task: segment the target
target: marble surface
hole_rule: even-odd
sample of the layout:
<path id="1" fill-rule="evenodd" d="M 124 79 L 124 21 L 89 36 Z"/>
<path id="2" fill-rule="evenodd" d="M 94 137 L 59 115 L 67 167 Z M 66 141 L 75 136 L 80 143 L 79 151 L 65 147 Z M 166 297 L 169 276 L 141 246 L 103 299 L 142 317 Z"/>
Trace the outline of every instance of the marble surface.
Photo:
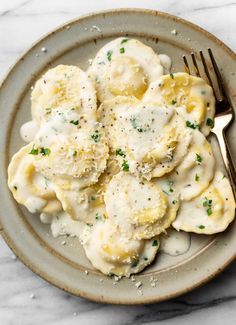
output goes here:
<path id="1" fill-rule="evenodd" d="M 160 320 L 162 325 L 212 324 L 216 325 L 221 324 L 227 325 L 236 324 L 236 263 L 234 263 L 218 277 L 200 289 L 171 301 L 152 305 L 138 306 L 116 306 L 97 304 L 67 294 L 49 284 L 31 272 L 14 256 L 0 236 L 0 325 L 10 325 L 65 324 L 70 325 L 79 324 L 100 325 L 157 324 Z M 85 13 L 98 10 L 121 7 L 144 7 L 169 12 L 194 22 L 216 35 L 234 50 L 236 50 L 235 23 L 236 11 L 236 2 L 228 0 L 219 0 L 211 1 L 199 0 L 195 2 L 186 0 L 97 0 L 43 0 L 39 1 L 33 0 L 0 0 L 0 79 L 20 54 L 28 48 L 35 40 L 61 23 Z"/>

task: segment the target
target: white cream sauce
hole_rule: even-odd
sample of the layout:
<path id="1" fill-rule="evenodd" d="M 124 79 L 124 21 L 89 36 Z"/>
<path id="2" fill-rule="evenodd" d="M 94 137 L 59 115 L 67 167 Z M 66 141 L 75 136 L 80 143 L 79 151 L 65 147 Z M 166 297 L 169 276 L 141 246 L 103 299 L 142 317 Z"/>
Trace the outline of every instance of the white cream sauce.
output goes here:
<path id="1" fill-rule="evenodd" d="M 29 143 L 34 140 L 35 136 L 38 131 L 39 128 L 37 123 L 36 122 L 32 120 L 33 121 L 29 121 L 23 124 L 20 129 L 20 133 L 21 137 L 25 142 Z"/>
<path id="2" fill-rule="evenodd" d="M 190 249 L 191 243 L 191 238 L 189 233 L 183 232 L 181 231 L 179 232 L 175 230 L 171 229 L 169 230 L 168 230 L 166 235 L 163 234 L 161 237 L 161 242 L 160 251 L 164 253 L 172 256 L 176 256 L 185 254 Z"/>
<path id="3" fill-rule="evenodd" d="M 74 236 L 80 238 L 81 235 L 85 227 L 89 227 L 87 225 L 81 222 L 72 220 L 70 216 L 65 212 L 62 212 L 57 214 L 52 218 L 51 223 L 51 229 L 53 237 L 57 237 L 63 235 L 69 235 L 73 237 Z"/>
<path id="4" fill-rule="evenodd" d="M 162 66 L 163 66 L 164 70 L 164 74 L 168 74 L 170 72 L 171 64 L 172 64 L 171 60 L 169 56 L 165 54 L 160 54 L 158 55 Z"/>

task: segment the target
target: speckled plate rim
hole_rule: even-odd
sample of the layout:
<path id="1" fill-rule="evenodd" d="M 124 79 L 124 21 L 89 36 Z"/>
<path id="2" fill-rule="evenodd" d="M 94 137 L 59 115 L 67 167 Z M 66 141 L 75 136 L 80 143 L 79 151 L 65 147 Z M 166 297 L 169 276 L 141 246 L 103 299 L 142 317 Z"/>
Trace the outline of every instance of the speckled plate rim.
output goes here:
<path id="1" fill-rule="evenodd" d="M 36 268 L 26 256 L 16 246 L 6 231 L 5 231 L 0 222 L 0 233 L 9 247 L 20 260 L 32 271 L 48 282 L 69 293 L 100 303 L 125 304 L 141 304 L 154 303 L 174 298 L 188 292 L 205 284 L 216 276 L 226 268 L 236 257 L 236 251 L 226 260 L 227 261 L 209 275 L 194 284 L 183 289 L 182 290 L 174 291 L 170 294 L 161 297 L 149 298 L 141 297 L 139 301 L 135 300 L 135 301 L 128 300 L 124 301 L 119 301 L 115 299 L 101 299 L 98 294 L 91 295 L 79 290 L 73 290 L 73 288 L 69 288 L 59 281 L 40 270 Z M 99 16 L 120 13 L 118 14 L 133 13 L 145 13 L 154 16 L 161 16 L 175 22 L 177 22 L 203 34 L 217 45 L 219 46 L 230 55 L 236 64 L 236 54 L 231 49 L 215 36 L 197 25 L 179 17 L 167 13 L 149 9 L 129 8 L 119 8 L 121 9 L 116 9 L 94 12 L 84 15 L 82 15 L 61 25 L 50 32 L 45 34 L 35 42 L 24 52 L 8 70 L 0 85 L 0 89 L 4 85 L 8 78 L 13 74 L 15 69 L 24 58 L 26 54 L 30 53 L 39 43 L 48 38 L 53 34 L 60 31 L 66 27 L 75 24 L 80 21 L 88 19 L 94 16 Z"/>

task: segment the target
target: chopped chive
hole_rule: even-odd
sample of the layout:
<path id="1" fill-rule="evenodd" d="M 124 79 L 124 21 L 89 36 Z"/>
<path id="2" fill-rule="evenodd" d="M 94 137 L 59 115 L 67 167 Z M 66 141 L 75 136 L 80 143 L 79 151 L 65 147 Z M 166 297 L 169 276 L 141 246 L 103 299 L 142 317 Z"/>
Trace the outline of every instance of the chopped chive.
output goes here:
<path id="1" fill-rule="evenodd" d="M 174 78 L 174 77 L 173 73 L 170 73 L 170 76 L 173 80 Z"/>
<path id="2" fill-rule="evenodd" d="M 117 155 L 115 156 L 120 156 L 125 158 L 126 156 L 124 152 L 123 152 L 121 148 L 117 148 L 115 154 Z"/>
<path id="3" fill-rule="evenodd" d="M 148 257 L 144 257 L 144 260 L 147 261 L 148 259 Z"/>
<path id="4" fill-rule="evenodd" d="M 152 246 L 155 246 L 153 247 L 158 246 L 158 241 L 157 240 L 153 240 Z"/>
<path id="5" fill-rule="evenodd" d="M 95 218 L 96 220 L 100 220 L 101 218 L 99 214 L 97 213 L 96 212 Z"/>
<path id="6" fill-rule="evenodd" d="M 18 189 L 17 186 L 14 186 L 14 189 L 17 190 Z"/>
<path id="7" fill-rule="evenodd" d="M 39 151 L 38 148 L 34 148 L 34 144 L 30 152 L 28 153 L 34 155 L 38 155 Z"/>
<path id="8" fill-rule="evenodd" d="M 208 216 L 212 215 L 213 211 L 212 213 L 212 208 L 210 206 L 207 210 L 207 212 Z"/>
<path id="9" fill-rule="evenodd" d="M 79 123 L 79 120 L 71 120 L 70 123 L 76 125 L 80 124 Z"/>
<path id="10" fill-rule="evenodd" d="M 49 156 L 51 152 L 52 151 L 48 148 L 40 148 L 40 152 L 43 156 L 47 156 L 45 155 Z"/>
<path id="11" fill-rule="evenodd" d="M 210 105 L 210 103 L 208 101 L 206 105 L 208 108 Z"/>
<path id="12" fill-rule="evenodd" d="M 123 171 L 129 171 L 129 166 L 126 160 L 124 160 L 122 164 L 122 167 Z"/>
<path id="13" fill-rule="evenodd" d="M 195 181 L 197 181 L 198 182 L 200 178 L 198 174 L 196 174 L 195 177 Z"/>
<path id="14" fill-rule="evenodd" d="M 214 126 L 214 122 L 211 118 L 207 118 L 206 125 L 212 127 Z"/>
<path id="15" fill-rule="evenodd" d="M 199 125 L 195 123 L 191 123 L 191 122 L 187 120 L 186 122 L 186 126 L 193 129 L 199 128 Z"/>
<path id="16" fill-rule="evenodd" d="M 111 59 L 113 52 L 114 51 L 110 50 L 107 52 L 107 57 L 108 61 L 111 61 Z"/>
<path id="17" fill-rule="evenodd" d="M 123 46 L 121 49 L 120 47 L 120 52 L 121 54 L 125 53 L 125 48 Z"/>
<path id="18" fill-rule="evenodd" d="M 121 42 L 121 44 L 123 44 L 129 41 L 129 39 L 128 38 L 124 38 Z"/>
<path id="19" fill-rule="evenodd" d="M 201 229 L 205 229 L 205 226 L 203 225 L 199 225 L 198 228 Z"/>
<path id="20" fill-rule="evenodd" d="M 175 205 L 177 202 L 177 200 L 173 200 L 172 203 L 173 204 Z"/>
<path id="21" fill-rule="evenodd" d="M 202 161 L 202 157 L 198 154 L 196 152 L 196 161 L 199 165 Z"/>
<path id="22" fill-rule="evenodd" d="M 176 100 L 172 100 L 171 103 L 173 105 L 174 105 L 178 102 Z"/>
<path id="23" fill-rule="evenodd" d="M 77 151 L 75 150 L 74 149 L 73 156 L 74 157 L 77 155 Z"/>
<path id="24" fill-rule="evenodd" d="M 101 133 L 100 135 L 98 130 L 95 130 L 95 132 L 92 136 L 91 134 L 91 138 L 95 141 L 93 142 L 98 143 L 100 141 L 101 135 Z"/>

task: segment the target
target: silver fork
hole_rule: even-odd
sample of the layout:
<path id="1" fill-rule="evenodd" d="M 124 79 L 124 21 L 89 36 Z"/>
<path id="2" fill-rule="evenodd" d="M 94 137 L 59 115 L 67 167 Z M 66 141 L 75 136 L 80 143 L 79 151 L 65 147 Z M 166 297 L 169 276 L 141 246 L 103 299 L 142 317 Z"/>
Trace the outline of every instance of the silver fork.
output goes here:
<path id="1" fill-rule="evenodd" d="M 232 157 L 230 153 L 230 149 L 226 140 L 225 133 L 226 128 L 230 125 L 234 117 L 234 112 L 232 106 L 231 101 L 226 91 L 222 77 L 219 69 L 217 65 L 211 49 L 208 49 L 209 56 L 213 67 L 219 91 L 219 97 L 213 84 L 206 62 L 205 58 L 202 51 L 199 51 L 205 75 L 206 81 L 209 83 L 213 90 L 216 101 L 216 112 L 214 120 L 214 126 L 210 131 L 216 135 L 220 147 L 222 156 L 225 166 L 227 172 L 233 189 L 234 197 L 236 197 L 236 191 L 235 187 L 236 177 L 236 173 L 235 168 Z M 192 62 L 196 76 L 201 77 L 201 74 L 199 69 L 197 63 L 194 53 L 191 53 Z M 183 56 L 184 65 L 187 73 L 191 74 L 188 62 L 186 56 Z"/>

